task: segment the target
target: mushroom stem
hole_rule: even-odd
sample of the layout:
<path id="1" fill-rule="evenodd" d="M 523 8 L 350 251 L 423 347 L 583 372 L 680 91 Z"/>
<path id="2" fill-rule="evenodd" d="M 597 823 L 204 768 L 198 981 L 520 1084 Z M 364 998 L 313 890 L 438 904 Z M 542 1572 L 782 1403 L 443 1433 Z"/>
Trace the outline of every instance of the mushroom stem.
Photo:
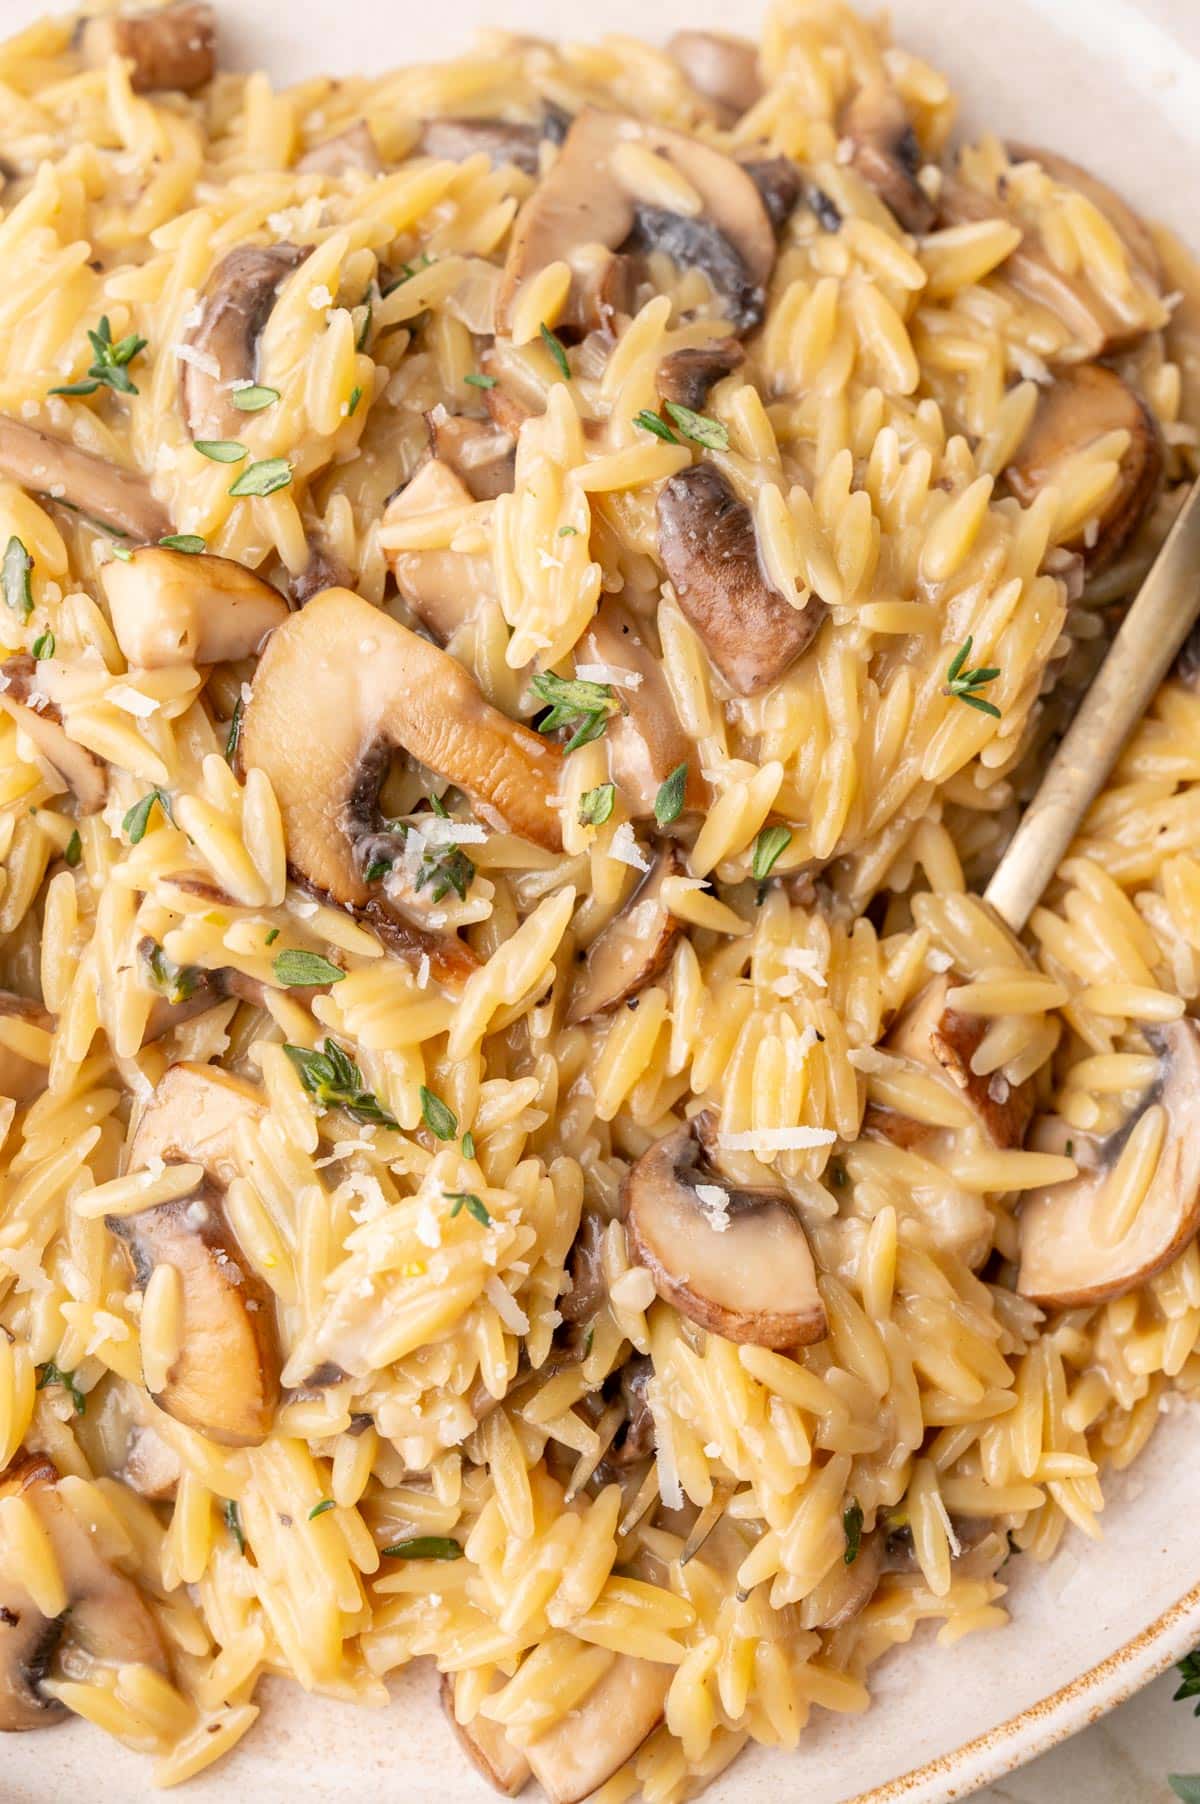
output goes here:
<path id="1" fill-rule="evenodd" d="M 140 541 L 154 541 L 172 531 L 168 515 L 152 495 L 143 475 L 124 470 L 65 441 L 22 422 L 0 415 L 0 474 L 31 492 L 64 503 L 124 535 Z"/>

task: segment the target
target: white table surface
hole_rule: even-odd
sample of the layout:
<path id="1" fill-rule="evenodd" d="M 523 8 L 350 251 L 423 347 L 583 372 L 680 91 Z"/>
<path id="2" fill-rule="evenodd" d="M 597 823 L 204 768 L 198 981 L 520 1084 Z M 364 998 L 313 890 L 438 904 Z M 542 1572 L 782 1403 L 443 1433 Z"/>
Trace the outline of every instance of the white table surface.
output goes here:
<path id="1" fill-rule="evenodd" d="M 1028 1766 L 976 1794 L 979 1804 L 1179 1804 L 1167 1782 L 1168 1773 L 1200 1773 L 1200 1720 L 1193 1715 L 1194 1704 L 1171 1702 L 1179 1677 L 1173 1670 L 1111 1714 Z"/>

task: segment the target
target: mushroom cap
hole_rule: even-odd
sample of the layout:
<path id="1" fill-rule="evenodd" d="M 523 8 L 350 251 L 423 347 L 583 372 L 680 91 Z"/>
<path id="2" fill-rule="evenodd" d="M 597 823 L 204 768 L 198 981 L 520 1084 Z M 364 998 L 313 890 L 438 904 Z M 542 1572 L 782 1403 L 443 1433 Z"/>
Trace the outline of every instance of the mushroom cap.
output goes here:
<path id="1" fill-rule="evenodd" d="M 590 945 L 583 970 L 574 987 L 567 1014 L 568 1024 L 581 1022 L 618 1006 L 650 982 L 668 964 L 679 928 L 661 896 L 665 877 L 678 873 L 682 865 L 674 847 L 664 846 L 621 910 Z"/>
<path id="2" fill-rule="evenodd" d="M 448 549 L 403 550 L 386 553 L 401 596 L 424 626 L 443 645 L 472 618 L 484 601 L 495 596 L 495 581 L 491 557 Z M 384 526 L 442 508 L 469 506 L 474 498 L 465 481 L 446 459 L 435 455 L 422 464 L 411 480 L 389 501 L 383 516 Z"/>
<path id="3" fill-rule="evenodd" d="M 180 399 L 184 418 L 193 439 L 240 438 L 247 417 L 236 409 L 230 397 L 230 384 L 235 381 L 255 381 L 258 340 L 273 307 L 280 284 L 307 258 L 310 248 L 282 243 L 269 246 L 241 245 L 227 253 L 215 266 L 202 293 L 200 318 L 183 340 L 207 362 L 215 361 L 218 373 L 187 360 L 180 366 Z"/>
<path id="4" fill-rule="evenodd" d="M 481 153 L 486 154 L 493 168 L 513 166 L 530 175 L 536 175 L 539 167 L 539 147 L 545 132 L 538 124 L 506 121 L 498 118 L 444 116 L 427 120 L 423 123 L 416 148 L 425 155 L 451 161 L 462 161 Z"/>
<path id="5" fill-rule="evenodd" d="M 455 1678 L 448 1673 L 440 1676 L 439 1695 L 447 1720 L 466 1756 L 485 1780 L 504 1796 L 511 1797 L 519 1794 L 531 1775 L 531 1768 L 523 1753 L 514 1746 L 502 1725 L 478 1714 L 467 1723 L 459 1723 L 455 1713 Z"/>
<path id="6" fill-rule="evenodd" d="M 840 137 L 851 145 L 850 163 L 884 203 L 904 229 L 917 235 L 929 231 L 934 222 L 936 209 L 917 178 L 921 162 L 920 147 L 901 98 L 882 76 L 863 83 L 844 108 L 839 123 Z"/>
<path id="7" fill-rule="evenodd" d="M 631 1255 L 651 1273 L 658 1294 L 696 1324 L 727 1339 L 772 1348 L 791 1348 L 824 1338 L 828 1325 L 809 1244 L 799 1217 L 784 1192 L 735 1189 L 702 1164 L 698 1136 L 713 1126 L 711 1115 L 697 1118 L 659 1140 L 627 1172 L 623 1185 L 627 1234 Z M 713 1226 L 719 1212 L 699 1195 L 697 1187 L 723 1192 L 724 1231 Z"/>
<path id="8" fill-rule="evenodd" d="M 268 634 L 288 617 L 288 605 L 276 589 L 237 561 L 208 553 L 191 554 L 160 546 L 145 546 L 133 551 L 127 560 L 112 560 L 102 568 L 101 577 L 117 641 L 128 662 L 145 669 L 182 664 L 208 665 L 256 656 Z"/>
<path id="9" fill-rule="evenodd" d="M 75 796 L 82 814 L 96 813 L 105 805 L 108 787 L 107 767 L 90 751 L 70 738 L 62 722 L 61 712 L 42 687 L 51 683 L 51 672 L 58 667 L 47 662 L 40 667 L 29 654 L 19 653 L 5 660 L 0 670 L 4 680 L 0 703 L 37 752 Z"/>
<path id="10" fill-rule="evenodd" d="M 86 61 L 93 66 L 102 65 L 115 54 L 131 63 L 130 84 L 135 93 L 178 91 L 191 95 L 211 81 L 215 68 L 216 26 L 213 8 L 202 0 L 179 0 L 162 8 L 123 14 L 113 13 L 85 20 L 80 30 L 79 44 Z"/>
<path id="11" fill-rule="evenodd" d="M 262 1092 L 246 1080 L 208 1065 L 180 1061 L 164 1073 L 138 1119 L 128 1146 L 127 1170 L 140 1170 L 160 1159 L 200 1163 L 211 1182 L 224 1187 L 237 1174 L 236 1135 L 239 1122 L 257 1123 L 267 1111 Z"/>
<path id="12" fill-rule="evenodd" d="M 1160 1057 L 1160 1074 L 1122 1131 L 1098 1143 L 1076 1133 L 1074 1141 L 1088 1147 L 1095 1160 L 1072 1180 L 1028 1194 L 1021 1211 L 1018 1293 L 1046 1307 L 1084 1307 L 1118 1297 L 1140 1287 L 1179 1255 L 1200 1230 L 1200 1024 L 1183 1017 L 1147 1034 Z M 1099 1208 L 1106 1182 L 1136 1122 L 1153 1103 L 1162 1106 L 1167 1122 L 1157 1166 L 1142 1203 L 1127 1231 L 1114 1241 L 1104 1236 Z M 1053 1132 L 1055 1124 L 1047 1121 L 1042 1133 Z"/>
<path id="13" fill-rule="evenodd" d="M 67 503 L 79 512 L 139 541 L 155 541 L 173 530 L 166 512 L 154 498 L 147 480 L 140 472 L 125 470 L 24 422 L 0 415 L 0 475 L 31 491 Z"/>
<path id="14" fill-rule="evenodd" d="M 757 46 L 750 41 L 721 33 L 698 30 L 682 30 L 673 34 L 666 46 L 666 53 L 680 68 L 691 86 L 715 107 L 724 122 L 731 123 L 755 104 L 764 92 L 759 71 Z"/>
<path id="15" fill-rule="evenodd" d="M 596 1684 L 574 1708 L 551 1729 L 525 1745 L 523 1750 L 533 1773 L 552 1804 L 581 1804 L 633 1755 L 662 1718 L 674 1668 L 619 1652 Z"/>
<path id="16" fill-rule="evenodd" d="M 560 754 L 548 742 L 490 706 L 468 674 L 455 660 L 348 590 L 331 589 L 317 596 L 273 634 L 259 665 L 243 721 L 240 750 L 243 765 L 263 768 L 280 804 L 290 864 L 301 881 L 346 907 L 363 907 L 373 895 L 358 870 L 349 829 L 375 797 L 367 788 L 368 769 L 381 748 L 397 747 L 468 794 L 483 816 L 551 851 L 561 850 L 561 832 L 554 802 Z"/>
<path id="17" fill-rule="evenodd" d="M 753 517 L 724 475 L 710 462 L 698 462 L 664 482 L 657 502 L 659 558 L 677 593 L 681 609 L 703 641 L 710 658 L 735 693 L 749 696 L 773 685 L 808 647 L 825 617 L 825 604 L 814 595 L 799 610 L 769 584 L 760 563 Z"/>
<path id="18" fill-rule="evenodd" d="M 965 1014 L 948 1007 L 947 999 L 954 980 L 949 973 L 930 980 L 898 1018 L 887 1035 L 888 1050 L 947 1078 L 970 1107 L 985 1134 L 998 1148 L 1020 1147 L 1034 1109 L 1035 1087 L 1032 1078 L 1019 1085 L 995 1085 L 994 1074 L 979 1075 L 972 1070 L 970 1062 L 985 1036 L 988 1024 L 984 1018 Z M 891 1110 L 871 1110 L 871 1125 L 900 1145 L 910 1145 L 936 1130 L 908 1120 Z"/>
<path id="19" fill-rule="evenodd" d="M 1158 488 L 1164 466 L 1164 450 L 1156 417 L 1141 396 L 1114 371 L 1096 363 L 1065 367 L 1040 394 L 1034 418 L 1005 473 L 1010 488 L 1026 508 L 1054 479 L 1061 462 L 1113 430 L 1127 430 L 1131 440 L 1121 459 L 1117 484 L 1098 513 L 1096 537 L 1088 543 L 1081 533 L 1073 543 L 1093 571 L 1113 561 L 1136 532 Z"/>
<path id="20" fill-rule="evenodd" d="M 295 166 L 298 173 L 316 174 L 336 179 L 354 170 L 373 177 L 381 173 L 384 166 L 368 122 L 360 119 L 333 137 L 315 146 L 299 158 Z"/>
<path id="21" fill-rule="evenodd" d="M 446 463 L 466 486 L 470 500 L 487 500 L 513 491 L 515 473 L 515 437 L 489 420 L 449 413 L 444 404 L 439 404 L 425 415 L 433 457 Z"/>
<path id="22" fill-rule="evenodd" d="M 661 398 L 697 411 L 703 411 L 711 388 L 741 365 L 745 354 L 738 340 L 732 336 L 716 339 L 705 345 L 681 348 L 667 354 L 659 363 L 656 370 L 656 388 Z"/>
<path id="23" fill-rule="evenodd" d="M 601 664 L 642 678 L 636 685 L 620 688 L 622 710 L 610 719 L 605 737 L 610 773 L 634 819 L 652 818 L 660 786 L 682 762 L 688 765 L 683 809 L 700 811 L 708 805 L 709 792 L 690 743 L 680 725 L 662 663 L 634 614 L 618 598 L 604 595 L 576 653 L 576 662 Z"/>

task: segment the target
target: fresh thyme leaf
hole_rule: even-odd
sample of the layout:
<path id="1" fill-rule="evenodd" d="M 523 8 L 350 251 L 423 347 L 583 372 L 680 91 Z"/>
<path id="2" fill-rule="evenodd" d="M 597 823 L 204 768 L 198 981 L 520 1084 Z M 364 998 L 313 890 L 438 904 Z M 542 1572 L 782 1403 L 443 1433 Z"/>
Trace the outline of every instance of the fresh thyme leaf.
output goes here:
<path id="1" fill-rule="evenodd" d="M 443 797 L 431 794 L 429 800 L 432 812 L 440 819 L 449 819 L 449 812 L 445 804 Z"/>
<path id="2" fill-rule="evenodd" d="M 769 875 L 775 864 L 792 839 L 791 830 L 779 824 L 762 828 L 756 838 L 751 863 L 751 874 L 757 881 L 764 881 Z"/>
<path id="3" fill-rule="evenodd" d="M 577 818 L 580 825 L 603 825 L 612 815 L 615 799 L 615 786 L 610 782 L 598 786 L 585 792 L 580 799 Z"/>
<path id="4" fill-rule="evenodd" d="M 1178 1662 L 1177 1668 L 1182 1682 L 1173 1697 L 1173 1701 L 1183 1701 L 1195 1698 L 1200 1699 L 1200 1648 L 1197 1648 Z M 1200 1717 L 1200 1702 L 1197 1702 L 1194 1714 Z"/>
<path id="5" fill-rule="evenodd" d="M 266 496 L 289 485 L 292 480 L 292 471 L 287 459 L 279 457 L 252 463 L 237 478 L 227 492 L 233 497 L 256 496 Z"/>
<path id="6" fill-rule="evenodd" d="M 114 541 L 111 545 L 111 554 L 114 559 L 125 562 L 131 562 L 133 558 L 133 550 Z"/>
<path id="7" fill-rule="evenodd" d="M 347 417 L 353 417 L 362 396 L 362 391 L 361 387 L 356 385 L 351 392 L 348 403 L 347 410 Z"/>
<path id="8" fill-rule="evenodd" d="M 1185 1804 L 1200 1804 L 1200 1773 L 1188 1775 L 1173 1774 L 1168 1776 L 1168 1782 L 1178 1798 Z"/>
<path id="9" fill-rule="evenodd" d="M 4 598 L 8 606 L 24 620 L 28 618 L 34 606 L 31 587 L 31 574 L 34 561 L 20 538 L 14 535 L 9 538 L 3 557 L 2 574 Z"/>
<path id="10" fill-rule="evenodd" d="M 576 721 L 581 722 L 563 750 L 569 752 L 600 737 L 605 730 L 609 717 L 620 710 L 611 686 L 576 678 L 564 679 L 548 671 L 534 675 L 531 685 L 535 694 L 549 705 L 549 712 L 537 723 L 537 731 L 546 733 Z"/>
<path id="11" fill-rule="evenodd" d="M 373 317 L 373 301 L 369 293 L 365 305 L 364 315 L 355 340 L 355 348 L 358 353 L 364 350 L 371 328 Z"/>
<path id="12" fill-rule="evenodd" d="M 128 835 L 131 845 L 138 845 L 146 834 L 151 813 L 156 803 L 160 806 L 168 821 L 174 823 L 169 798 L 160 788 L 154 788 L 127 811 L 122 822 L 123 831 Z"/>
<path id="13" fill-rule="evenodd" d="M 188 1001 L 193 995 L 204 974 L 200 967 L 181 966 L 169 957 L 157 942 L 151 941 L 143 956 L 152 986 L 173 1005 Z"/>
<path id="14" fill-rule="evenodd" d="M 463 1557 L 463 1549 L 457 1541 L 446 1537 L 422 1536 L 385 1546 L 380 1551 L 382 1556 L 404 1559 L 454 1561 Z"/>
<path id="15" fill-rule="evenodd" d="M 244 704 L 239 695 L 230 721 L 225 746 L 225 759 L 231 766 L 235 761 L 240 743 L 243 720 Z"/>
<path id="16" fill-rule="evenodd" d="M 323 957 L 304 949 L 290 948 L 280 952 L 273 961 L 273 971 L 279 983 L 285 987 L 304 987 L 337 983 L 345 978 L 346 972 Z"/>
<path id="17" fill-rule="evenodd" d="M 428 885 L 432 885 L 432 899 L 434 903 L 440 902 L 452 889 L 461 901 L 466 899 L 466 893 L 476 874 L 475 865 L 457 845 L 424 851 L 414 886 L 417 892 Z"/>
<path id="18" fill-rule="evenodd" d="M 829 1166 L 830 1180 L 836 1189 L 844 1188 L 848 1181 L 848 1175 L 845 1167 L 840 1159 L 832 1159 Z"/>
<path id="19" fill-rule="evenodd" d="M 852 1500 L 843 1515 L 843 1524 L 846 1540 L 846 1545 L 843 1557 L 845 1565 L 851 1566 L 858 1557 L 861 1545 L 863 1518 L 863 1510 L 856 1500 Z"/>
<path id="20" fill-rule="evenodd" d="M 71 869 L 79 865 L 82 854 L 81 839 L 77 829 L 72 831 L 64 852 L 64 860 Z"/>
<path id="21" fill-rule="evenodd" d="M 147 340 L 133 333 L 114 344 L 108 317 L 103 315 L 96 330 L 86 332 L 95 357 L 83 381 L 50 389 L 49 394 L 88 395 L 95 393 L 101 385 L 131 396 L 140 393 L 129 375 L 127 367 L 147 345 Z"/>
<path id="22" fill-rule="evenodd" d="M 589 1324 L 583 1339 L 582 1350 L 582 1356 L 585 1360 L 590 1356 L 594 1342 L 595 1332 L 594 1324 Z"/>
<path id="23" fill-rule="evenodd" d="M 676 766 L 660 786 L 657 792 L 654 805 L 655 818 L 660 826 L 667 826 L 677 820 L 683 808 L 687 781 L 688 767 L 685 761 Z"/>
<path id="24" fill-rule="evenodd" d="M 272 387 L 261 385 L 253 385 L 245 388 L 233 390 L 231 394 L 232 403 L 237 410 L 246 413 L 256 413 L 263 410 L 280 399 L 280 391 Z"/>
<path id="25" fill-rule="evenodd" d="M 969 634 L 949 665 L 943 693 L 960 701 L 996 719 L 1002 718 L 1001 711 L 996 705 L 975 692 L 996 679 L 1002 673 L 998 667 L 977 667 L 971 670 L 965 667 L 973 646 L 973 637 Z"/>
<path id="26" fill-rule="evenodd" d="M 560 526 L 557 532 L 557 537 L 578 536 L 578 528 L 568 523 Z"/>
<path id="27" fill-rule="evenodd" d="M 394 1129 L 398 1125 L 394 1117 L 382 1107 L 372 1092 L 364 1088 L 358 1067 L 332 1038 L 326 1038 L 321 1052 L 286 1043 L 283 1049 L 297 1071 L 305 1088 L 322 1108 L 341 1107 L 355 1121 Z"/>
<path id="28" fill-rule="evenodd" d="M 669 424 L 661 418 L 660 414 L 648 409 L 642 409 L 633 418 L 634 424 L 666 442 L 676 444 L 679 440 Z"/>
<path id="29" fill-rule="evenodd" d="M 727 427 L 721 422 L 673 401 L 666 401 L 665 407 L 666 412 L 685 437 L 708 449 L 725 450 L 729 449 L 729 435 Z"/>
<path id="30" fill-rule="evenodd" d="M 193 442 L 193 448 L 203 456 L 211 461 L 226 464 L 241 462 L 249 453 L 246 446 L 237 441 L 223 440 L 202 440 Z"/>
<path id="31" fill-rule="evenodd" d="M 495 387 L 497 383 L 497 377 L 479 372 L 470 372 L 463 379 L 466 384 L 484 390 L 488 390 Z"/>
<path id="32" fill-rule="evenodd" d="M 74 1371 L 63 1371 L 52 1361 L 48 1361 L 36 1367 L 36 1389 L 40 1390 L 50 1385 L 59 1385 L 67 1392 L 71 1399 L 76 1415 L 85 1414 L 87 1403 L 86 1396 L 76 1384 Z"/>
<path id="33" fill-rule="evenodd" d="M 277 927 L 272 927 L 265 936 L 264 944 L 268 946 L 272 945 L 278 938 L 281 930 Z"/>
<path id="34" fill-rule="evenodd" d="M 474 1160 L 476 1156 L 476 1148 L 473 1134 L 468 1130 L 462 1135 L 461 1150 L 465 1159 Z"/>
<path id="35" fill-rule="evenodd" d="M 336 1507 L 334 1499 L 324 1499 L 312 1508 L 308 1514 L 308 1520 L 311 1521 Z"/>
<path id="36" fill-rule="evenodd" d="M 423 1119 L 432 1134 L 441 1141 L 451 1141 L 457 1134 L 457 1115 L 440 1098 L 422 1084 L 419 1091 Z"/>
<path id="37" fill-rule="evenodd" d="M 380 292 L 385 298 L 406 282 L 433 264 L 434 260 L 427 252 L 423 252 L 410 263 L 402 263 L 398 275 Z"/>
<path id="38" fill-rule="evenodd" d="M 372 860 L 364 872 L 364 882 L 373 883 L 381 880 L 389 874 L 393 867 L 393 860 L 380 857 Z"/>
<path id="39" fill-rule="evenodd" d="M 159 539 L 159 546 L 192 555 L 203 553 L 206 548 L 206 540 L 199 535 L 185 534 L 172 534 Z"/>
<path id="40" fill-rule="evenodd" d="M 53 631 L 46 631 L 39 635 L 35 640 L 32 647 L 32 656 L 39 661 L 52 658 L 55 652 L 56 640 Z"/>
<path id="41" fill-rule="evenodd" d="M 572 377 L 565 349 L 561 341 L 543 321 L 539 327 L 541 337 L 560 372 L 564 380 L 569 381 Z"/>
<path id="42" fill-rule="evenodd" d="M 443 1192 L 446 1199 L 451 1201 L 453 1205 L 450 1212 L 451 1218 L 456 1217 L 464 1207 L 482 1226 L 490 1226 L 492 1218 L 486 1207 L 476 1194 L 467 1192 Z"/>
<path id="43" fill-rule="evenodd" d="M 240 1520 L 240 1512 L 236 1500 L 225 1500 L 222 1505 L 222 1515 L 226 1525 L 233 1537 L 240 1553 L 244 1555 L 246 1550 L 246 1543 Z"/>

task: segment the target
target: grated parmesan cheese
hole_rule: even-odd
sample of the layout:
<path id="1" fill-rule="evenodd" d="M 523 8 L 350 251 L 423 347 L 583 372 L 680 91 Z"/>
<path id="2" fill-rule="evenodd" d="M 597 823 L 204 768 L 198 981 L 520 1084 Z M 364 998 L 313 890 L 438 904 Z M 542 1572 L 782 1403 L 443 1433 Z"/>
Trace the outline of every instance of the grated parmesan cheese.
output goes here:
<path id="1" fill-rule="evenodd" d="M 703 1214 L 710 1228 L 717 1232 L 725 1232 L 729 1226 L 729 1195 L 720 1185 L 696 1184 L 694 1192 Z"/>
<path id="2" fill-rule="evenodd" d="M 146 695 L 127 684 L 118 684 L 108 691 L 106 699 L 114 706 L 139 719 L 145 719 L 157 712 L 161 704 L 157 699 Z"/>
<path id="3" fill-rule="evenodd" d="M 215 381 L 220 379 L 221 371 L 219 361 L 210 353 L 200 351 L 196 347 L 182 343 L 175 343 L 170 348 L 177 360 L 201 371 Z"/>
<path id="4" fill-rule="evenodd" d="M 644 872 L 649 871 L 651 867 L 649 859 L 638 845 L 631 822 L 621 822 L 616 830 L 611 841 L 608 854 L 611 858 Z"/>
<path id="5" fill-rule="evenodd" d="M 505 1327 L 515 1334 L 524 1335 L 529 1332 L 530 1324 L 528 1317 L 499 1277 L 493 1274 L 485 1282 L 485 1292 Z"/>
<path id="6" fill-rule="evenodd" d="M 832 1130 L 798 1126 L 793 1128 L 757 1129 L 745 1132 L 718 1133 L 718 1144 L 723 1150 L 759 1154 L 808 1150 L 833 1144 L 837 1137 Z"/>
<path id="7" fill-rule="evenodd" d="M 319 311 L 331 306 L 333 297 L 328 287 L 323 284 L 318 284 L 311 289 L 308 294 L 308 303 L 314 311 Z"/>
<path id="8" fill-rule="evenodd" d="M 481 824 L 432 816 L 427 820 L 423 818 L 421 832 L 427 845 L 435 847 L 444 847 L 455 844 L 482 844 L 488 839 L 488 830 Z"/>
<path id="9" fill-rule="evenodd" d="M 642 674 L 621 667 L 608 665 L 603 663 L 587 664 L 576 663 L 575 675 L 578 679 L 633 689 L 639 688 L 643 680 Z"/>

